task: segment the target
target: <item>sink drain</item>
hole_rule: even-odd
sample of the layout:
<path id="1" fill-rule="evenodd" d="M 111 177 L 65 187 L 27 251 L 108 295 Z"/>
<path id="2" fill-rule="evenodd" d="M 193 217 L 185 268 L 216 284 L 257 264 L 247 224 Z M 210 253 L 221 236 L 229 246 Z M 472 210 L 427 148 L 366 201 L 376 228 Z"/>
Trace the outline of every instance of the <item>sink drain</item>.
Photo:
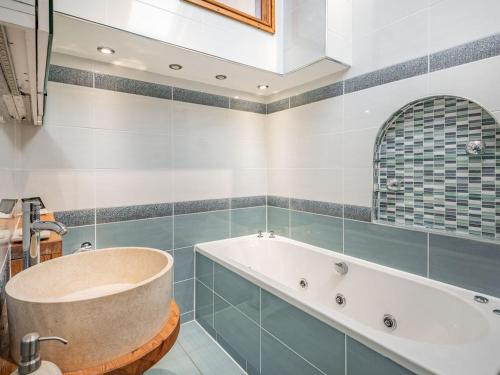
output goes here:
<path id="1" fill-rule="evenodd" d="M 396 319 L 391 315 L 389 314 L 387 314 L 383 316 L 383 322 L 384 326 L 392 330 L 396 329 L 397 325 Z"/>

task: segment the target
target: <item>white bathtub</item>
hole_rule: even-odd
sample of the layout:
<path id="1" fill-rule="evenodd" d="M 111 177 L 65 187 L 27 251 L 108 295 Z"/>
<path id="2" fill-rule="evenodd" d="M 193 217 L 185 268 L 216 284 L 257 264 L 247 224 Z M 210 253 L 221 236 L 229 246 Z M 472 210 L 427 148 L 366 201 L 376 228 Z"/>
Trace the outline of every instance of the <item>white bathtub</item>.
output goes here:
<path id="1" fill-rule="evenodd" d="M 483 304 L 473 301 L 477 293 L 309 245 L 280 237 L 269 239 L 266 234 L 264 238 L 249 236 L 200 244 L 196 245 L 197 251 L 285 300 L 418 374 L 487 375 L 500 375 L 500 316 L 493 313 L 493 309 L 500 309 L 500 299 L 488 296 L 489 303 Z M 390 314 L 396 319 L 397 325 L 393 331 L 383 324 L 384 314 Z M 345 262 L 348 266 L 348 274 L 340 275 L 334 268 L 335 262 Z M 339 306 L 334 299 L 339 292 L 346 298 L 345 306 Z M 299 284 L 300 279 L 307 279 L 308 287 L 303 289 Z"/>

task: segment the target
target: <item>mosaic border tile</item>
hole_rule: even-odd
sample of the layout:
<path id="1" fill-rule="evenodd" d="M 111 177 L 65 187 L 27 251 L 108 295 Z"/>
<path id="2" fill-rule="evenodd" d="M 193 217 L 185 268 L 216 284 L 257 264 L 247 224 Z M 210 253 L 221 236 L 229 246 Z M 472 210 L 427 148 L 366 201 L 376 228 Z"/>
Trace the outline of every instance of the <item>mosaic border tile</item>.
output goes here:
<path id="1" fill-rule="evenodd" d="M 116 76 L 98 73 L 94 73 L 94 87 L 100 89 L 145 96 L 166 99 L 172 99 L 172 87 L 167 85 L 160 84 Z"/>
<path id="2" fill-rule="evenodd" d="M 285 197 L 275 196 L 271 195 L 267 195 L 267 205 L 272 207 L 285 208 L 287 209 L 290 208 L 290 199 Z"/>
<path id="3" fill-rule="evenodd" d="M 130 206 L 99 208 L 96 209 L 96 223 L 99 224 L 126 221 L 159 217 L 172 216 L 172 203 L 160 203 L 158 204 L 150 204 Z"/>
<path id="4" fill-rule="evenodd" d="M 325 215 L 335 217 L 343 217 L 343 205 L 336 203 L 319 201 L 291 198 L 290 201 L 290 209 L 298 211 L 302 211 L 310 213 Z"/>
<path id="5" fill-rule="evenodd" d="M 344 217 L 345 219 L 349 219 L 361 221 L 370 222 L 372 221 L 372 209 L 369 207 L 353 205 L 345 205 L 343 206 L 344 210 Z"/>
<path id="6" fill-rule="evenodd" d="M 428 56 L 422 57 L 407 61 L 358 76 L 345 80 L 345 94 L 347 94 L 377 86 L 401 80 L 428 73 Z"/>
<path id="7" fill-rule="evenodd" d="M 245 208 L 253 207 L 264 206 L 266 205 L 266 196 L 249 196 L 247 197 L 239 197 L 231 198 L 230 203 L 230 208 L 232 209 Z"/>
<path id="8" fill-rule="evenodd" d="M 266 114 L 266 104 L 258 102 L 251 101 L 239 99 L 230 98 L 229 108 L 235 110 L 250 112 L 261 114 Z"/>
<path id="9" fill-rule="evenodd" d="M 95 224 L 95 220 L 96 210 L 94 209 L 78 209 L 80 210 L 58 211 L 54 212 L 55 220 L 60 221 L 68 227 L 73 227 L 80 226 L 91 225 Z"/>
<path id="10" fill-rule="evenodd" d="M 323 100 L 343 95 L 344 89 L 344 82 L 340 81 L 332 84 L 308 91 L 295 96 L 290 97 L 290 108 L 298 107 L 299 106 L 312 103 Z"/>
<path id="11" fill-rule="evenodd" d="M 230 209 L 230 198 L 222 198 L 218 199 L 212 199 L 191 201 L 175 202 L 174 205 L 174 215 L 180 215 L 197 213 L 213 211 L 224 210 Z"/>
<path id="12" fill-rule="evenodd" d="M 432 72 L 472 62 L 500 55 L 500 34 L 495 34 L 495 35 L 464 44 L 431 54 L 430 57 L 430 72 Z"/>
<path id="13" fill-rule="evenodd" d="M 93 73 L 89 71 L 72 68 L 56 65 L 50 65 L 49 72 L 49 81 L 76 85 L 80 86 L 93 87 Z"/>
<path id="14" fill-rule="evenodd" d="M 280 111 L 285 110 L 290 108 L 290 98 L 285 98 L 280 100 L 279 100 L 269 103 L 266 105 L 267 109 L 267 114 L 271 114 Z"/>
<path id="15" fill-rule="evenodd" d="M 173 92 L 173 100 L 183 102 L 191 103 L 195 104 L 204 105 L 229 109 L 229 98 L 225 96 L 207 93 L 203 92 L 180 88 L 174 87 Z"/>

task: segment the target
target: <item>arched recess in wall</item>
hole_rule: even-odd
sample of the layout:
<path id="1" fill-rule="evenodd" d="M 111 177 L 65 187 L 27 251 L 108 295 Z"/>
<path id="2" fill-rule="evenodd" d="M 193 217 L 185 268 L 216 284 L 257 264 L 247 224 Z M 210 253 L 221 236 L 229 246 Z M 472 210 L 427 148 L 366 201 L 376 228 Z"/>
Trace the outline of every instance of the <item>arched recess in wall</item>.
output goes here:
<path id="1" fill-rule="evenodd" d="M 500 239 L 500 125 L 489 112 L 473 101 L 459 97 L 446 95 L 423 98 L 409 104 L 397 111 L 383 126 L 377 136 L 374 155 L 373 219 L 377 222 L 392 225 L 422 228 L 489 239 Z"/>

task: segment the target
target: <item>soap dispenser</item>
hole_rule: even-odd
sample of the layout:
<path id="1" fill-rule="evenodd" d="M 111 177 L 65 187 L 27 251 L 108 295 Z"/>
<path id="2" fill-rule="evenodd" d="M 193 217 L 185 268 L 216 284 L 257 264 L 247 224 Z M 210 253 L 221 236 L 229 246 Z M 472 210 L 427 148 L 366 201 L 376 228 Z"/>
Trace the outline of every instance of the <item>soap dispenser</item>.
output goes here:
<path id="1" fill-rule="evenodd" d="M 27 334 L 22 337 L 20 350 L 21 356 L 17 370 L 10 375 L 24 375 L 28 374 L 45 375 L 62 375 L 61 371 L 54 363 L 46 361 L 42 361 L 40 355 L 40 341 L 58 341 L 64 344 L 68 344 L 65 339 L 58 337 L 41 337 L 37 332 Z"/>

